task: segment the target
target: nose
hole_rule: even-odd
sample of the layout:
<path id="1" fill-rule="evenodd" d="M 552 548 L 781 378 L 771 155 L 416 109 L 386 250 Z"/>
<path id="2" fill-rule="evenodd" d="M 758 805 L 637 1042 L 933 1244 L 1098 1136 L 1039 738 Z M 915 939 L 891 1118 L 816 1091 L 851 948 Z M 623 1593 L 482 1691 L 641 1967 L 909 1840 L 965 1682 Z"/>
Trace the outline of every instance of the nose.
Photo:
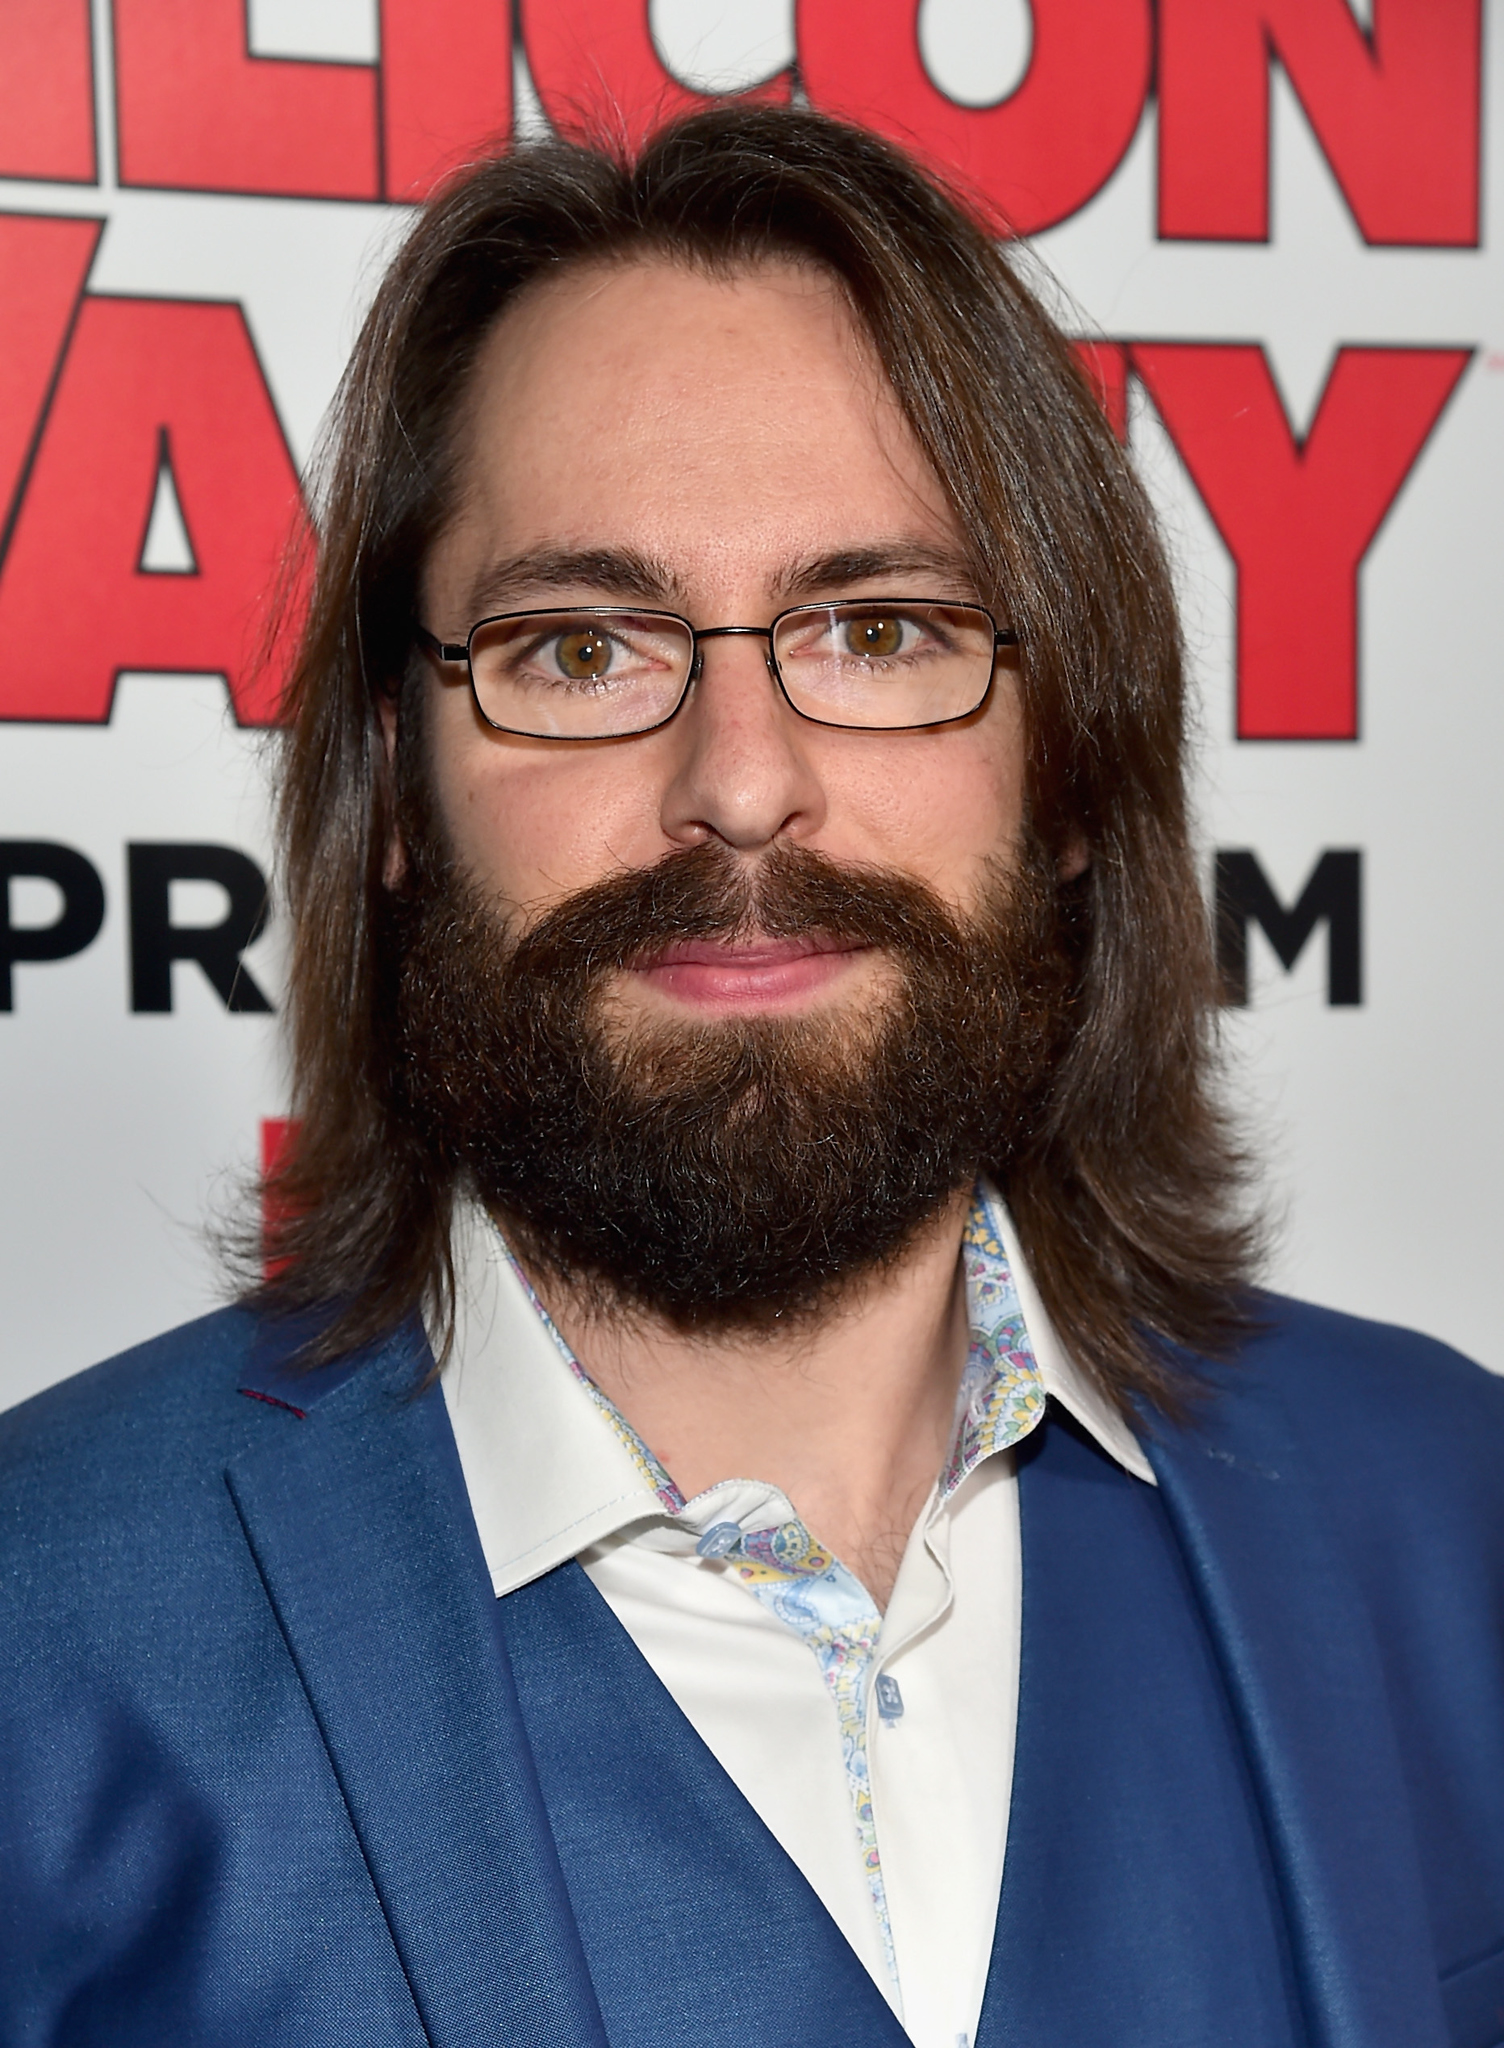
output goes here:
<path id="1" fill-rule="evenodd" d="M 808 839 L 825 822 L 825 791 L 809 752 L 810 726 L 788 706 L 771 671 L 767 640 L 753 635 L 710 639 L 701 649 L 702 669 L 683 708 L 664 736 L 673 747 L 672 766 L 663 794 L 661 823 L 667 838 L 680 845 L 694 845 L 715 837 L 738 851 L 754 852 L 782 838 Z"/>

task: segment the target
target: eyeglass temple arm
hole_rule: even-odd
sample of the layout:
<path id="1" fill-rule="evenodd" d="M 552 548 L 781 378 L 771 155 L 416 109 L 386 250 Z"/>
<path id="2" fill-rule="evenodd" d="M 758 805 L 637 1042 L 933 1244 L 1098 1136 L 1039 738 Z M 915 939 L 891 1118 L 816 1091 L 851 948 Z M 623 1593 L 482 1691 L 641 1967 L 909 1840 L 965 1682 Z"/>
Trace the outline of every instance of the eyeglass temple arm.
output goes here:
<path id="1" fill-rule="evenodd" d="M 468 661 L 468 648 L 466 644 L 444 643 L 420 624 L 415 623 L 413 630 L 416 641 L 427 651 L 443 662 L 462 663 Z"/>

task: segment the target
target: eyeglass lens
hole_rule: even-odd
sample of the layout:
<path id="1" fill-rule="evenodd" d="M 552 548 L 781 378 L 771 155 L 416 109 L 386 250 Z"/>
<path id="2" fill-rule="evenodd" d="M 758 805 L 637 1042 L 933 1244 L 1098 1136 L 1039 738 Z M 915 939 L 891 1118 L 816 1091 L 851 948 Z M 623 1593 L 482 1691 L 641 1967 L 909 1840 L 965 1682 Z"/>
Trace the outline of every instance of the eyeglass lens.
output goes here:
<path id="1" fill-rule="evenodd" d="M 689 684 L 694 658 L 694 636 L 685 622 L 670 615 L 637 611 L 588 609 L 532 613 L 485 621 L 470 637 L 470 660 L 477 702 L 490 723 L 515 733 L 548 738 L 621 738 L 649 730 L 673 716 Z M 976 607 L 927 602 L 868 601 L 795 608 L 775 621 L 770 652 L 788 702 L 805 717 L 830 725 L 895 730 L 951 721 L 975 710 L 988 692 L 994 656 L 994 627 L 990 615 Z"/>

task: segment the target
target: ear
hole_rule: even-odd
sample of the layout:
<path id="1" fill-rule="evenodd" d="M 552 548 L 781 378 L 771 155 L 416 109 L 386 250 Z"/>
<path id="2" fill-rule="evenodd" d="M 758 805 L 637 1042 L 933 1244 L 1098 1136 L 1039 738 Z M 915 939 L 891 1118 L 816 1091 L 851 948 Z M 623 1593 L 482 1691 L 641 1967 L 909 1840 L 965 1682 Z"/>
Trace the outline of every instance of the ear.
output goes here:
<path id="1" fill-rule="evenodd" d="M 408 870 L 408 853 L 395 820 L 395 806 L 393 806 L 393 820 L 389 828 L 382 866 L 382 882 L 387 889 L 393 891 L 401 888 L 406 879 Z M 377 699 L 377 709 L 381 728 L 389 789 L 393 782 L 398 723 L 398 698 L 396 693 L 382 690 Z"/>
<path id="2" fill-rule="evenodd" d="M 1084 834 L 1077 830 L 1069 836 L 1056 861 L 1057 877 L 1061 883 L 1076 880 L 1090 866 L 1090 850 Z"/>

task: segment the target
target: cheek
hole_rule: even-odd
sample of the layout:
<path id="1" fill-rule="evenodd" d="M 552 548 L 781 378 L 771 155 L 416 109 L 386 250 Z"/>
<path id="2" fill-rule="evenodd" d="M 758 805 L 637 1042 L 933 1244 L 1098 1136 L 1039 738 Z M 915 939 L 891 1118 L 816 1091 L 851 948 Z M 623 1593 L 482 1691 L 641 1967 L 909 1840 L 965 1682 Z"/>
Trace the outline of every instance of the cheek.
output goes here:
<path id="1" fill-rule="evenodd" d="M 433 709 L 431 763 L 434 792 L 451 848 L 468 875 L 507 904 L 526 909 L 595 882 L 614 864 L 647 865 L 660 851 L 654 837 L 655 812 L 611 748 L 584 747 L 575 753 L 492 734 L 479 724 L 467 699 L 461 706 L 442 699 Z"/>
<path id="2" fill-rule="evenodd" d="M 1023 817 L 1024 761 L 1021 722 L 1012 703 L 1004 703 L 973 727 L 907 735 L 880 743 L 881 753 L 853 763 L 852 798 L 866 818 L 867 856 L 918 875 L 951 902 L 970 908 L 982 895 L 989 871 L 999 862 L 1011 867 Z"/>

